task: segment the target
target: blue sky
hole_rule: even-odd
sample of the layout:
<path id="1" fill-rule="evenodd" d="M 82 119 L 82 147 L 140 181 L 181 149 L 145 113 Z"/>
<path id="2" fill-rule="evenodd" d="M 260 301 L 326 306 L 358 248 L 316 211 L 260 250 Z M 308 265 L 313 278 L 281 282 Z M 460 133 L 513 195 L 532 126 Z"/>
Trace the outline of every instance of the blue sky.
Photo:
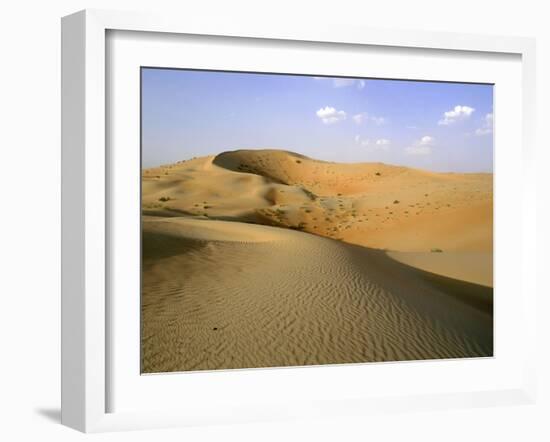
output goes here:
<path id="1" fill-rule="evenodd" d="M 289 150 L 322 160 L 344 162 L 366 162 L 377 161 L 438 171 L 471 172 L 493 172 L 493 138 L 492 129 L 493 89 L 491 85 L 370 79 L 358 79 L 143 68 L 142 73 L 142 151 L 143 167 L 150 167 L 200 156 L 216 154 L 227 150 L 273 148 Z"/>

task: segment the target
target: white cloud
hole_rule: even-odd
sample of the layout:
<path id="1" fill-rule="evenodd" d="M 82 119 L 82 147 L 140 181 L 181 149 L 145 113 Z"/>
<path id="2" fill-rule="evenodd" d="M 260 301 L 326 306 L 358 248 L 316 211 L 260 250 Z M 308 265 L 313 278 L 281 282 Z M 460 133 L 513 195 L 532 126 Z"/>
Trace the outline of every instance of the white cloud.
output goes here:
<path id="1" fill-rule="evenodd" d="M 429 145 L 433 144 L 434 140 L 434 138 L 430 136 L 426 135 L 427 136 L 423 136 L 419 141 L 419 144 L 422 145 Z"/>
<path id="2" fill-rule="evenodd" d="M 369 151 L 381 150 L 385 151 L 389 150 L 390 140 L 386 139 L 378 139 L 373 142 L 372 143 L 369 139 L 363 138 L 359 135 L 355 135 L 355 143 L 365 148 Z"/>
<path id="3" fill-rule="evenodd" d="M 366 82 L 365 80 L 349 78 L 344 78 L 322 77 L 313 77 L 314 80 L 318 81 L 331 80 L 332 86 L 335 88 L 351 87 L 355 87 L 360 90 L 364 89 Z"/>
<path id="4" fill-rule="evenodd" d="M 493 132 L 493 113 L 489 113 L 485 115 L 484 120 L 482 127 L 476 129 L 475 134 L 479 136 L 490 134 Z"/>
<path id="5" fill-rule="evenodd" d="M 374 124 L 379 126 L 384 124 L 386 123 L 386 119 L 384 117 L 380 117 L 372 116 L 371 115 L 370 120 L 375 123 Z"/>
<path id="6" fill-rule="evenodd" d="M 361 113 L 359 114 L 353 115 L 352 120 L 357 124 L 362 124 L 368 117 L 369 116 L 365 113 Z"/>
<path id="7" fill-rule="evenodd" d="M 384 117 L 370 116 L 365 112 L 364 112 L 357 114 L 353 115 L 352 119 L 355 123 L 359 125 L 369 121 L 374 123 L 375 125 L 379 126 L 385 124 L 387 121 Z"/>
<path id="8" fill-rule="evenodd" d="M 461 120 L 464 120 L 470 117 L 470 115 L 476 110 L 473 108 L 468 106 L 456 105 L 452 110 L 445 112 L 443 118 L 437 122 L 440 125 L 449 125 Z"/>
<path id="9" fill-rule="evenodd" d="M 405 148 L 406 153 L 412 155 L 428 155 L 432 153 L 432 147 L 435 141 L 433 137 L 428 135 L 426 135 L 417 140 L 412 145 Z"/>
<path id="10" fill-rule="evenodd" d="M 332 124 L 346 119 L 346 112 L 341 110 L 339 111 L 332 107 L 327 106 L 320 109 L 315 113 L 321 120 L 325 124 Z"/>

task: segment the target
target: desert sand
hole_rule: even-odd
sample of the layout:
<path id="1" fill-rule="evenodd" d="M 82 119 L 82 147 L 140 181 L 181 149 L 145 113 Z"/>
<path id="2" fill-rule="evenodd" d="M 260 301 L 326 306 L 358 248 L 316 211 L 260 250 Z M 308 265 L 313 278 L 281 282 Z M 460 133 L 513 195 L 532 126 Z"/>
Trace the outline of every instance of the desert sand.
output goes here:
<path id="1" fill-rule="evenodd" d="M 142 292 L 142 369 L 143 373 L 175 371 L 489 356 L 493 353 L 492 302 L 492 174 L 437 173 L 377 163 L 348 164 L 328 163 L 281 150 L 240 150 L 180 162 L 143 171 L 142 192 L 143 271 Z"/>

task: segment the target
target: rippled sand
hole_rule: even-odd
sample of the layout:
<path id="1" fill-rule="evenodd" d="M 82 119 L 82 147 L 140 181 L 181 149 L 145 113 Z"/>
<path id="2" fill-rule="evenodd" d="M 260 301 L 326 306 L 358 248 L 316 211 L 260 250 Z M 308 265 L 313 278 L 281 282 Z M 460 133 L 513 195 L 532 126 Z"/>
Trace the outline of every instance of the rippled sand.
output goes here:
<path id="1" fill-rule="evenodd" d="M 434 282 L 427 273 L 390 259 L 384 252 L 290 229 L 228 221 L 175 217 L 143 216 L 142 347 L 142 371 L 146 373 L 159 372 L 403 360 L 493 356 L 492 289 L 465 283 L 458 287 L 444 278 Z M 471 301 L 467 295 L 473 289 L 479 290 L 490 302 L 490 308 Z"/>

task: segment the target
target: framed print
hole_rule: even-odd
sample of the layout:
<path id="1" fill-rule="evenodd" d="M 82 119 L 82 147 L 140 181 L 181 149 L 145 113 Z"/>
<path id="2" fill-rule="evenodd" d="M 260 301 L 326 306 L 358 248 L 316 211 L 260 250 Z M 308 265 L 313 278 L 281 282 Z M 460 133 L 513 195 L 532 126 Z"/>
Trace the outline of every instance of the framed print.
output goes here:
<path id="1" fill-rule="evenodd" d="M 493 357 L 493 84 L 455 83 L 141 67 L 142 246 L 141 287 L 141 373 L 482 357 Z M 262 143 L 268 146 L 293 146 L 292 150 L 252 147 Z M 405 110 L 419 106 L 423 111 L 413 117 Z M 328 100 L 335 101 L 343 107 L 321 106 Z M 245 148 L 228 150 L 232 144 Z"/>
<path id="2" fill-rule="evenodd" d="M 329 34 L 314 27 L 257 27 L 246 23 L 218 25 L 137 14 L 85 11 L 63 18 L 63 330 L 62 423 L 83 431 L 189 425 L 402 410 L 528 402 L 533 400 L 532 337 L 536 286 L 527 260 L 534 247 L 533 178 L 528 173 L 533 145 L 534 44 L 530 39 L 335 28 Z"/>

